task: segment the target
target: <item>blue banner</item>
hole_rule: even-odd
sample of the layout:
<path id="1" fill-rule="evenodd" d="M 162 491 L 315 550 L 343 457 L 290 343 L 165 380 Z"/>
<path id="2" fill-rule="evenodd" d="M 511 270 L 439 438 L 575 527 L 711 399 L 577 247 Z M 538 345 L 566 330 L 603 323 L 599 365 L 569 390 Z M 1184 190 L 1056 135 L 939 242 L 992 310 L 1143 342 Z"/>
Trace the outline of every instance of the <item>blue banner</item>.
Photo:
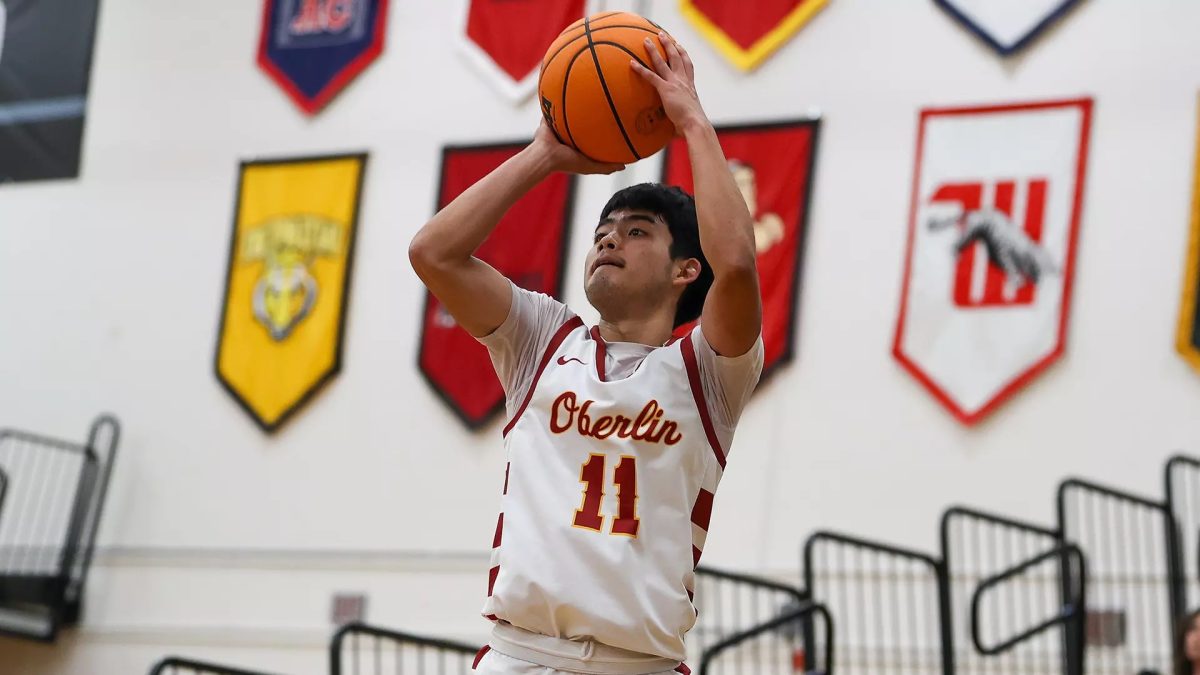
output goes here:
<path id="1" fill-rule="evenodd" d="M 382 52 L 386 30 L 387 0 L 266 0 L 258 63 L 284 90 L 305 113 L 314 114 L 320 110 Z"/>

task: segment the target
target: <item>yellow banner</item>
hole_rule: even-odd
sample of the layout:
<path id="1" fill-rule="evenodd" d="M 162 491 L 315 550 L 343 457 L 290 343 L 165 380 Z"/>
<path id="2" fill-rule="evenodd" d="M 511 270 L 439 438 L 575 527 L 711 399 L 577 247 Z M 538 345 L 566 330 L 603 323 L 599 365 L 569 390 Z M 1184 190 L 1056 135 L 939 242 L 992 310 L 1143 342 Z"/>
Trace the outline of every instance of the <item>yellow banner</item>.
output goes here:
<path id="1" fill-rule="evenodd" d="M 1200 366 L 1200 301 L 1200 118 L 1198 118 L 1192 206 L 1189 243 L 1177 338 L 1177 348 L 1180 354 L 1200 373 Z"/>
<path id="2" fill-rule="evenodd" d="M 366 156 L 361 154 L 242 163 L 216 362 L 217 377 L 265 431 L 274 431 L 340 368 L 342 340 L 357 217 Z"/>

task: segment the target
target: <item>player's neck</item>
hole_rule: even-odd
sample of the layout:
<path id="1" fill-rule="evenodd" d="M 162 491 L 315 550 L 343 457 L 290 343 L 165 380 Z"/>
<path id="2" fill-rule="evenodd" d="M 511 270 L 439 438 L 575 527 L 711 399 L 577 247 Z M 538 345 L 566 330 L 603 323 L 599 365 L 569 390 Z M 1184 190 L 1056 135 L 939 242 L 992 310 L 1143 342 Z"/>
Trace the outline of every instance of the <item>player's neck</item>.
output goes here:
<path id="1" fill-rule="evenodd" d="M 601 337 L 607 342 L 625 342 L 642 344 L 654 347 L 661 347 L 672 338 L 673 316 L 655 316 L 642 318 L 623 318 L 611 320 L 601 317 L 598 325 Z"/>

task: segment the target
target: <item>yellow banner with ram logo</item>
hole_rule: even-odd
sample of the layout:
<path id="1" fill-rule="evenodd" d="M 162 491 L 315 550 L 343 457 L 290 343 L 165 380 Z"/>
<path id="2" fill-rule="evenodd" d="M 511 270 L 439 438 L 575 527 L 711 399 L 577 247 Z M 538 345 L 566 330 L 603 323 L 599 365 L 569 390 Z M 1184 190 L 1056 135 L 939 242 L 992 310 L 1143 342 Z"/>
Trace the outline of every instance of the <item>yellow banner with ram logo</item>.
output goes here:
<path id="1" fill-rule="evenodd" d="M 244 162 L 241 167 L 216 358 L 216 375 L 224 387 L 264 430 L 272 433 L 339 371 L 359 203 L 367 156 L 363 154 Z"/>
<path id="2" fill-rule="evenodd" d="M 1200 372 L 1200 118 L 1198 118 L 1195 163 L 1193 173 L 1193 191 L 1186 265 L 1177 335 L 1177 350 L 1197 372 Z"/>

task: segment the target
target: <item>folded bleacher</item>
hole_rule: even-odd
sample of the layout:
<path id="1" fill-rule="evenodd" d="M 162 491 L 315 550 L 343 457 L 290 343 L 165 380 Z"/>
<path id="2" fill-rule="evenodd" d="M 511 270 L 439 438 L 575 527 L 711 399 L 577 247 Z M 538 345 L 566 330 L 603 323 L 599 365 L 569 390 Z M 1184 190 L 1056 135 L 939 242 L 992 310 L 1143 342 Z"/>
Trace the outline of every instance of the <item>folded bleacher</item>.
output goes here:
<path id="1" fill-rule="evenodd" d="M 75 625 L 80 619 L 84 588 L 119 439 L 119 424 L 113 416 L 102 416 L 94 422 L 84 443 L 56 439 L 11 429 L 0 430 L 0 469 L 7 477 L 7 486 L 0 511 L 0 633 L 43 641 L 53 641 L 62 627 Z"/>

